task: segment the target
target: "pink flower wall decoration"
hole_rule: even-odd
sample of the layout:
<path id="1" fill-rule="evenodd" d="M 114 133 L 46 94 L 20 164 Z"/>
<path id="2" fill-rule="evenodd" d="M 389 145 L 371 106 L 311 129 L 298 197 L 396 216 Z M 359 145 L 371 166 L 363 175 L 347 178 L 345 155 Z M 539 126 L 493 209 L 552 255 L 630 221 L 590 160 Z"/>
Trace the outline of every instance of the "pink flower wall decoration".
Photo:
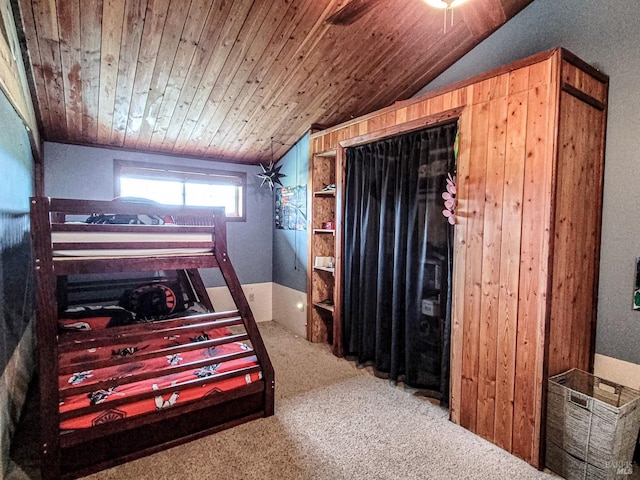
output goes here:
<path id="1" fill-rule="evenodd" d="M 444 200 L 444 204 L 445 208 L 442 212 L 443 216 L 447 218 L 449 224 L 454 225 L 455 223 L 455 209 L 457 204 L 456 195 L 456 176 L 452 177 L 449 173 L 446 182 L 446 191 L 442 193 L 442 197 Z"/>

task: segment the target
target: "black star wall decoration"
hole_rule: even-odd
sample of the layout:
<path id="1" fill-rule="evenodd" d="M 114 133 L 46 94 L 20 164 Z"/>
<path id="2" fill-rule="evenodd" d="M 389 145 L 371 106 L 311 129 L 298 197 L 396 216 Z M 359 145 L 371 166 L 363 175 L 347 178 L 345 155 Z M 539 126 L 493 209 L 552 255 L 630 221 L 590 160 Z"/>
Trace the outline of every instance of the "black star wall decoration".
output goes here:
<path id="1" fill-rule="evenodd" d="M 280 179 L 287 175 L 280 173 L 282 166 L 276 166 L 273 160 L 274 156 L 273 147 L 273 137 L 271 137 L 271 160 L 267 169 L 261 162 L 260 166 L 263 172 L 256 175 L 262 179 L 261 186 L 262 186 L 267 182 L 271 190 L 273 190 L 275 184 L 283 185 Z"/>
<path id="2" fill-rule="evenodd" d="M 256 175 L 262 179 L 261 186 L 267 183 L 272 190 L 275 184 L 283 185 L 280 179 L 287 175 L 280 173 L 282 165 L 276 166 L 272 160 L 267 168 L 262 164 L 260 164 L 263 172 Z"/>

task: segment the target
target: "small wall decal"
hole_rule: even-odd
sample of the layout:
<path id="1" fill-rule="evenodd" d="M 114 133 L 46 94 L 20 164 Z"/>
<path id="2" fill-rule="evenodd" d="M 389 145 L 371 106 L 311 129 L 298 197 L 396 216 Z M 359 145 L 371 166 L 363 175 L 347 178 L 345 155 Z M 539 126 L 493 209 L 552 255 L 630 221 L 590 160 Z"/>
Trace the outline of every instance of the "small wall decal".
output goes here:
<path id="1" fill-rule="evenodd" d="M 442 213 L 447 219 L 450 225 L 455 225 L 455 211 L 457 203 L 456 196 L 457 191 L 456 188 L 456 177 L 449 174 L 446 180 L 446 191 L 442 193 L 442 197 L 445 201 L 444 204 L 445 208 Z"/>

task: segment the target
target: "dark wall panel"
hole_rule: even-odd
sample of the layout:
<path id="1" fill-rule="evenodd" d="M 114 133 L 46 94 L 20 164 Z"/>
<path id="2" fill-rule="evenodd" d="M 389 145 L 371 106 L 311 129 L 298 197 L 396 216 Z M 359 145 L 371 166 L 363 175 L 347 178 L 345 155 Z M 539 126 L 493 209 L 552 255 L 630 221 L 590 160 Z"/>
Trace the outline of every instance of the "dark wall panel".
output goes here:
<path id="1" fill-rule="evenodd" d="M 2 249 L 0 257 L 0 312 L 2 316 L 2 334 L 3 340 L 0 344 L 1 352 L 0 367 L 3 371 L 24 333 L 33 314 L 33 297 L 30 256 L 29 220 L 28 215 L 0 213 L 0 228 L 2 232 Z"/>
<path id="2" fill-rule="evenodd" d="M 2 123 L 0 130 L 0 358 L 0 375 L 4 371 L 24 333 L 34 312 L 30 258 L 29 198 L 32 194 L 33 174 L 33 161 L 28 137 L 24 126 L 5 96 L 0 92 L 0 116 Z"/>

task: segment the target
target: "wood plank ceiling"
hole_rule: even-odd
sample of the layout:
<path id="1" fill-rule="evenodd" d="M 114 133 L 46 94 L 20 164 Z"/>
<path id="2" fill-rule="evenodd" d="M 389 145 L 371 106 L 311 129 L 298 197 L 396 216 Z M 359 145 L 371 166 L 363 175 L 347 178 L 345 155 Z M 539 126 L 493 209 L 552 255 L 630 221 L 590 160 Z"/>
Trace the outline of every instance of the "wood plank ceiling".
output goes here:
<path id="1" fill-rule="evenodd" d="M 443 30 L 444 12 L 428 6 L 423 0 L 351 0 L 307 0 L 14 0 L 21 18 L 43 138 L 50 141 L 123 148 L 246 163 L 271 160 L 279 158 L 314 124 L 333 125 L 411 96 L 533 0 L 471 0 L 455 9 L 454 23 Z"/>

